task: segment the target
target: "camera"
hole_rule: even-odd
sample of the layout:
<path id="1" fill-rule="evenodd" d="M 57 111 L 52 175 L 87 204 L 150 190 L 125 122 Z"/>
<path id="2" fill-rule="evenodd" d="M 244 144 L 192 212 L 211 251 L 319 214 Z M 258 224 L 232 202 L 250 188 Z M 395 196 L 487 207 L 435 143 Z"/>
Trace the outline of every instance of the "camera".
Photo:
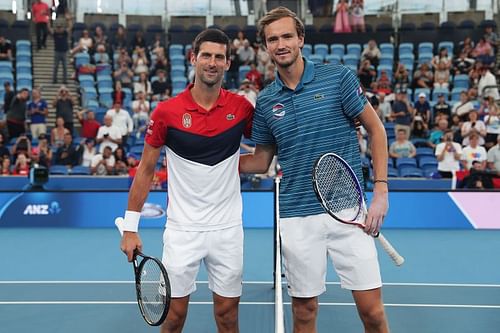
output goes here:
<path id="1" fill-rule="evenodd" d="M 102 136 L 106 138 L 109 137 L 109 133 L 107 133 Z"/>

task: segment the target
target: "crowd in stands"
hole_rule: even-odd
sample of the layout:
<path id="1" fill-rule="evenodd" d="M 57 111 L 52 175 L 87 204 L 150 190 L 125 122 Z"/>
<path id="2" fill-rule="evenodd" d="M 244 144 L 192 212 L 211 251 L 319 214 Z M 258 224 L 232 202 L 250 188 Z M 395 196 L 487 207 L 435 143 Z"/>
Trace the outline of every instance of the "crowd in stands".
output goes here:
<path id="1" fill-rule="evenodd" d="M 81 97 L 71 95 L 63 84 L 50 104 L 56 109 L 56 124 L 47 124 L 48 104 L 38 89 L 14 91 L 11 82 L 5 82 L 3 105 L 7 123 L 0 135 L 2 174 L 26 174 L 30 164 L 36 163 L 65 174 L 84 166 L 86 174 L 105 175 L 133 174 L 140 157 L 149 116 L 157 104 L 176 95 L 195 79 L 191 65 L 192 45 L 167 44 L 164 32 L 147 33 L 140 29 L 132 33 L 120 25 L 108 30 L 102 25 L 77 30 L 71 23 L 58 21 L 48 32 L 62 43 L 71 35 L 71 44 L 55 49 L 64 55 L 69 52 L 81 92 Z M 438 45 L 428 45 L 405 43 L 397 45 L 386 43 L 378 45 L 374 39 L 363 45 L 330 45 L 323 54 L 319 45 L 304 45 L 303 54 L 312 61 L 320 63 L 341 63 L 357 73 L 366 94 L 386 128 L 389 141 L 389 175 L 399 177 L 451 177 L 459 170 L 496 174 L 500 174 L 500 117 L 497 103 L 500 99 L 496 82 L 496 56 L 500 43 L 493 27 L 487 26 L 483 38 L 476 41 L 467 38 L 458 45 L 443 42 Z M 275 79 L 275 69 L 264 46 L 258 42 L 251 43 L 241 30 L 231 43 L 231 65 L 226 75 L 225 87 L 245 97 L 255 106 L 258 92 Z M 13 61 L 13 49 L 0 34 L 0 61 Z M 370 149 L 361 129 L 359 136 L 361 152 L 369 166 Z M 363 22 L 359 20 L 352 26 L 352 18 L 348 18 L 350 30 L 363 31 Z M 363 0 L 351 3 L 362 14 Z M 55 58 L 63 62 L 64 83 L 66 79 L 66 65 L 61 54 Z M 337 21 L 343 7 L 347 2 L 340 1 L 337 10 Z M 57 82 L 57 66 L 55 66 L 53 82 Z M 73 118 L 79 119 L 80 127 L 73 124 Z M 468 182 L 467 186 L 477 187 L 479 183 Z M 77 112 L 76 104 L 81 104 L 82 110 Z M 483 181 L 481 186 L 489 186 L 489 181 Z M 166 161 L 157 165 L 164 169 Z M 39 47 L 45 47 L 42 37 Z M 242 150 L 250 149 L 243 145 Z"/>

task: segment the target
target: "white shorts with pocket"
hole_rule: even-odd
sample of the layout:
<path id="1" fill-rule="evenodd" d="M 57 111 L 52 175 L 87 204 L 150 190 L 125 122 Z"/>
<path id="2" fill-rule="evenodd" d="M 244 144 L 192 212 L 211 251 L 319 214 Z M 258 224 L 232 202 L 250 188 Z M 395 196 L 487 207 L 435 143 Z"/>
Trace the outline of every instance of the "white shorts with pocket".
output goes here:
<path id="1" fill-rule="evenodd" d="M 192 294 L 196 289 L 195 280 L 202 260 L 205 264 L 208 275 L 209 288 L 218 295 L 225 297 L 241 297 L 242 287 L 243 259 L 243 229 L 240 225 L 219 230 L 207 231 L 183 231 L 166 228 L 163 237 L 164 244 L 162 261 L 166 268 L 169 276 L 172 292 L 172 297 L 182 297 Z"/>
<path id="2" fill-rule="evenodd" d="M 283 261 L 285 268 L 285 275 L 288 281 L 288 292 L 290 296 L 307 298 L 317 296 L 323 293 L 326 289 L 325 285 L 327 265 L 327 257 L 330 257 L 341 282 L 341 287 L 350 290 L 368 290 L 380 287 L 382 285 L 377 253 L 373 237 L 366 234 L 363 230 L 356 226 L 344 224 L 336 221 L 326 213 L 312 216 L 288 218 L 281 219 L 281 234 Z"/>

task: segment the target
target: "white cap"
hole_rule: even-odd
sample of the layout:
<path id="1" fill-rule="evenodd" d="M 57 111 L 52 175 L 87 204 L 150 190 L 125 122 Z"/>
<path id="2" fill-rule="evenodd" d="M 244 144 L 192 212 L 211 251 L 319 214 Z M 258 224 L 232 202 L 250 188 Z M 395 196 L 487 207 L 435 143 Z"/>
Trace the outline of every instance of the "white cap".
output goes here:
<path id="1" fill-rule="evenodd" d="M 418 95 L 419 99 L 420 97 L 424 97 L 425 99 L 426 95 L 424 92 L 422 92 Z"/>

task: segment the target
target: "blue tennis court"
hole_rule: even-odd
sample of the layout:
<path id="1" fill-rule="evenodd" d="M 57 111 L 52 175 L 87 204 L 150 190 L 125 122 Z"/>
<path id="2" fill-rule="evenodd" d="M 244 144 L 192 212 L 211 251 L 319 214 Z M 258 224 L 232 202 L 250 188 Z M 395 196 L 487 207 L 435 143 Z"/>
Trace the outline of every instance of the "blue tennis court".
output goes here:
<path id="1" fill-rule="evenodd" d="M 3 332 L 25 333 L 30 332 L 147 332 L 158 331 L 144 324 L 137 308 L 132 280 L 132 269 L 118 249 L 119 235 L 114 229 L 8 228 L 0 231 L 0 240 L 5 254 L 1 257 L 0 290 L 0 326 Z M 470 332 L 497 333 L 500 326 L 500 267 L 496 265 L 500 240 L 500 231 L 474 230 L 387 230 L 386 235 L 406 258 L 406 263 L 400 268 L 395 267 L 383 252 L 379 251 L 384 281 L 384 299 L 392 332 L 417 333 L 447 332 L 462 333 Z M 243 296 L 240 308 L 240 332 L 274 332 L 273 252 L 273 237 L 271 229 L 245 229 L 245 263 Z M 340 288 L 331 266 L 327 291 L 320 299 L 319 332 L 363 332 L 362 328 L 349 292 Z M 216 332 L 212 315 L 211 294 L 206 285 L 206 273 L 201 271 L 199 277 L 198 289 L 192 296 L 185 332 Z M 161 254 L 161 229 L 146 229 L 141 232 L 145 245 L 144 252 L 158 256 Z M 286 326 L 291 324 L 289 297 L 284 293 Z"/>

